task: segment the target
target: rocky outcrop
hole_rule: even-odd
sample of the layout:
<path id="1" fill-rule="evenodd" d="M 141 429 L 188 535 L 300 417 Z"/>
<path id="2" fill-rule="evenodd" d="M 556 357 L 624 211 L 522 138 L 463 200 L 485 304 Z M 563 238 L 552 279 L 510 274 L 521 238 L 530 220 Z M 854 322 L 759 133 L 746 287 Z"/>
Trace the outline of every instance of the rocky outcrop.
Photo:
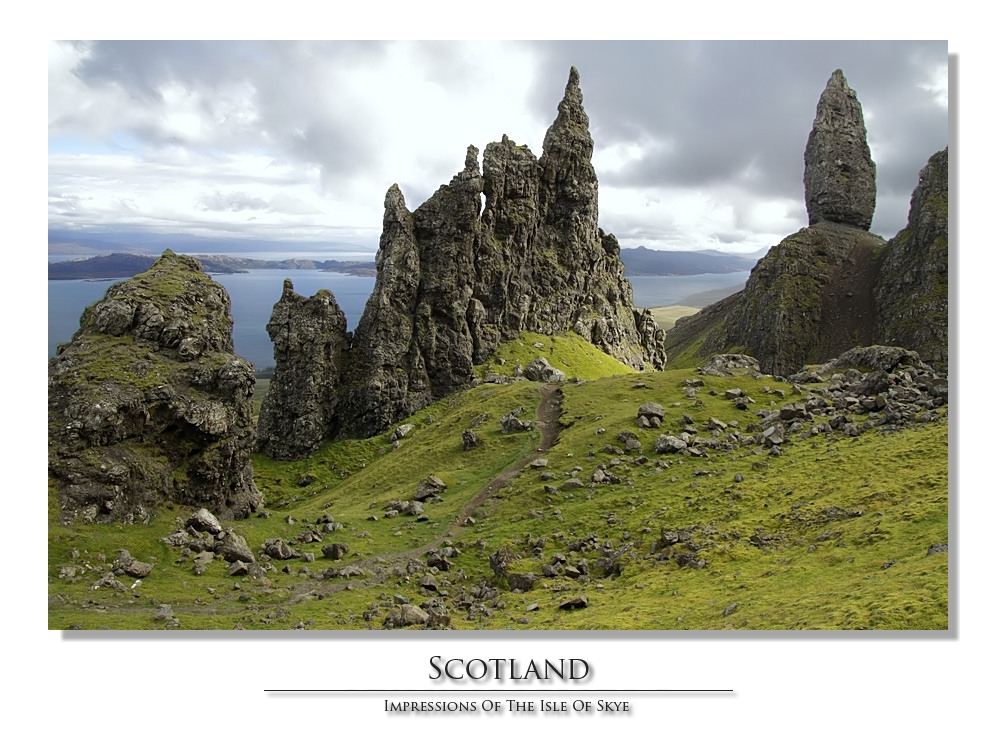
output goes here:
<path id="1" fill-rule="evenodd" d="M 723 328 L 706 347 L 718 351 L 732 352 L 727 346 L 738 345 L 757 358 L 763 371 L 774 374 L 786 375 L 808 363 L 823 361 L 859 344 L 871 344 L 873 339 L 873 290 L 879 255 L 885 243 L 881 238 L 848 226 L 824 222 L 799 231 L 786 238 L 766 255 L 752 271 L 738 305 L 726 317 Z"/>
<path id="2" fill-rule="evenodd" d="M 273 343 L 277 366 L 260 411 L 257 448 L 275 458 L 290 459 L 305 457 L 317 449 L 324 438 L 336 432 L 338 425 L 338 391 L 348 345 L 345 317 L 330 291 L 324 289 L 308 299 L 295 293 L 291 280 L 285 279 L 281 300 L 274 307 L 266 329 Z"/>
<path id="3" fill-rule="evenodd" d="M 471 385 L 473 366 L 486 361 L 498 346 L 527 330 L 551 335 L 573 330 L 605 352 L 636 368 L 663 368 L 662 333 L 649 312 L 633 309 L 631 286 L 625 278 L 617 239 L 598 228 L 598 183 L 591 159 L 594 145 L 575 67 L 571 72 L 556 119 L 545 136 L 541 159 L 506 136 L 485 148 L 480 171 L 478 148 L 468 147 L 463 169 L 411 214 L 397 185 L 386 193 L 375 288 L 353 337 L 341 381 L 343 388 L 337 411 L 340 435 L 370 436 L 455 390 Z M 288 451 L 284 435 L 268 431 L 259 445 L 275 457 Z M 306 409 L 275 401 L 261 417 L 279 409 L 305 415 Z M 276 353 L 279 372 L 282 357 Z"/>
<path id="4" fill-rule="evenodd" d="M 255 379 L 251 364 L 233 354 L 230 300 L 224 289 L 201 272 L 199 261 L 167 251 L 144 273 L 110 287 L 104 298 L 84 311 L 78 333 L 49 361 L 49 478 L 58 489 L 61 506 L 68 515 L 80 515 L 89 520 L 114 519 L 128 522 L 143 519 L 163 500 L 209 508 L 225 519 L 246 516 L 264 500 L 254 483 L 250 459 L 253 446 L 252 397 Z"/>
<path id="5" fill-rule="evenodd" d="M 907 226 L 889 241 L 879 272 L 875 292 L 876 314 L 875 340 L 883 344 L 904 345 L 920 353 L 921 357 L 938 372 L 948 372 L 948 148 L 931 156 L 919 177 L 919 183 L 913 192 Z"/>
<path id="6" fill-rule="evenodd" d="M 833 72 L 817 105 L 816 115 L 805 152 L 805 172 L 804 179 L 809 225 L 821 222 L 833 222 L 869 230 L 874 212 L 876 196 L 874 163 L 871 158 L 861 106 L 854 90 L 849 87 L 842 71 L 838 69 Z"/>
<path id="7" fill-rule="evenodd" d="M 860 106 L 839 70 L 834 73 L 818 104 L 816 121 L 807 147 L 805 180 L 810 226 L 788 237 L 769 251 L 752 270 L 744 290 L 678 322 L 665 338 L 668 355 L 694 359 L 720 352 L 744 352 L 757 358 L 763 371 L 786 376 L 809 364 L 824 362 L 858 345 L 886 344 L 916 350 L 939 372 L 947 371 L 947 151 L 935 155 L 923 172 L 912 202 L 909 225 L 888 243 L 867 231 L 874 207 L 874 167 L 870 161 Z"/>

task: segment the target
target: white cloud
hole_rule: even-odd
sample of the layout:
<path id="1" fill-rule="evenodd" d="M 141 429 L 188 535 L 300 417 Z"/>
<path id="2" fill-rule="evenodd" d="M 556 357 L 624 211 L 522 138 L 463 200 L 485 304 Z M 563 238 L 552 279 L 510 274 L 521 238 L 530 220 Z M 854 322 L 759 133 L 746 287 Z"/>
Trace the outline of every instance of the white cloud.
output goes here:
<path id="1" fill-rule="evenodd" d="M 701 46 L 471 42 L 425 43 L 134 43 L 49 45 L 50 227 L 149 226 L 168 232 L 229 232 L 283 239 L 347 228 L 375 247 L 385 189 L 398 182 L 412 210 L 463 167 L 466 145 L 482 147 L 506 134 L 539 155 L 545 130 L 554 118 L 569 60 L 580 64 L 584 97 L 596 143 L 594 162 L 601 184 L 601 224 L 627 246 L 756 248 L 773 243 L 805 221 L 801 197 L 801 156 L 788 141 L 806 141 L 808 121 L 789 127 L 787 109 L 809 120 L 823 80 L 808 64 L 788 65 L 782 54 L 802 54 L 803 47 L 761 46 L 767 53 L 746 57 L 747 46 Z M 871 118 L 880 176 L 879 225 L 896 232 L 906 217 L 895 205 L 933 149 L 915 153 L 941 126 L 928 118 L 920 94 L 937 110 L 947 92 L 947 75 L 939 54 L 920 45 L 896 70 L 885 68 L 892 54 L 872 52 L 868 59 L 852 45 L 852 78 Z M 758 84 L 771 105 L 790 98 L 797 103 L 771 115 L 761 113 L 758 93 L 749 84 Z M 826 69 L 838 48 L 819 46 L 812 67 Z M 728 88 L 732 63 L 757 64 Z M 679 57 L 686 59 L 691 83 L 668 72 Z M 893 83 L 904 71 L 909 85 Z M 782 75 L 764 73 L 776 64 Z"/>

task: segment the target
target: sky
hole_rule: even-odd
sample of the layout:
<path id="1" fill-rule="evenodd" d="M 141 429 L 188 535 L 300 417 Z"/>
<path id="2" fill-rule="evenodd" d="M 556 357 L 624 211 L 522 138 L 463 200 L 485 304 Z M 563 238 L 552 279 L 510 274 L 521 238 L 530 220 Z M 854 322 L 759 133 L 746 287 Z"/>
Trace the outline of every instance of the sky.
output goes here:
<path id="1" fill-rule="evenodd" d="M 872 231 L 889 238 L 905 225 L 910 194 L 928 157 L 948 144 L 946 42 L 696 42 L 692 41 L 442 42 L 315 42 L 180 41 L 50 42 L 48 50 L 48 208 L 50 229 L 239 238 L 286 242 L 291 249 L 310 243 L 369 254 L 377 247 L 385 189 L 398 182 L 412 210 L 463 167 L 466 145 L 484 146 L 506 134 L 539 156 L 572 64 L 577 66 L 595 145 L 594 163 L 600 183 L 600 223 L 626 246 L 753 252 L 806 225 L 802 157 L 820 93 L 833 70 L 841 67 L 862 103 L 877 175 L 878 199 Z"/>
<path id="2" fill-rule="evenodd" d="M 555 117 L 571 64 L 577 66 L 595 145 L 594 163 L 600 184 L 600 223 L 626 246 L 754 252 L 807 225 L 803 187 L 803 154 L 819 97 L 833 69 L 841 68 L 862 104 L 877 175 L 877 206 L 872 231 L 889 238 L 905 225 L 910 196 L 926 159 L 948 144 L 947 42 L 895 41 L 809 42 L 581 41 L 311 42 L 179 41 L 50 42 L 48 49 L 48 228 L 86 233 L 127 232 L 280 241 L 294 249 L 310 243 L 369 254 L 377 248 L 385 190 L 398 182 L 412 211 L 462 168 L 467 144 L 481 149 L 504 134 L 541 156 L 544 133 Z"/>

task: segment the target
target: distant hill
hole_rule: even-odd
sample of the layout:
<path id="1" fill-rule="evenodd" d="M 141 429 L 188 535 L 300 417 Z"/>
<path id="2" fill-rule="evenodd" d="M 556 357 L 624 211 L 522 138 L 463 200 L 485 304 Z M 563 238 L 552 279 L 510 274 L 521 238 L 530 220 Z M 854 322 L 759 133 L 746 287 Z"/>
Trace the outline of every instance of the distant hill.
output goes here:
<path id="1" fill-rule="evenodd" d="M 202 252 L 214 253 L 281 252 L 293 249 L 299 252 L 344 254 L 374 251 L 377 242 L 366 242 L 364 238 L 343 241 L 331 240 L 300 240 L 292 241 L 223 237 L 202 237 L 181 232 L 159 233 L 121 229 L 106 231 L 82 233 L 70 230 L 48 229 L 48 255 L 85 255 L 115 252 L 130 252 L 158 256 L 166 249 L 191 254 Z"/>
<path id="2" fill-rule="evenodd" d="M 282 269 L 323 270 L 361 276 L 375 276 L 375 262 L 343 261 L 333 260 L 319 261 L 304 259 L 264 260 L 217 255 L 195 255 L 202 264 L 203 271 L 211 273 L 237 273 L 257 269 Z M 119 279 L 128 278 L 148 270 L 156 260 L 155 256 L 127 253 L 115 253 L 108 255 L 49 264 L 49 280 L 97 279 Z"/>
<path id="3" fill-rule="evenodd" d="M 238 257 L 223 254 L 230 251 L 244 252 L 259 248 L 263 251 L 278 252 L 288 249 L 288 243 L 256 241 L 249 245 L 246 241 L 217 240 L 179 235 L 170 241 L 160 238 L 154 241 L 128 233 L 127 237 L 109 233 L 93 238 L 83 237 L 67 231 L 49 230 L 49 256 L 97 256 L 108 253 L 118 258 L 127 253 L 135 257 L 146 257 L 145 266 L 137 270 L 106 275 L 86 273 L 88 267 L 50 269 L 50 278 L 83 278 L 130 277 L 149 267 L 165 248 L 192 254 L 196 252 L 192 247 L 211 254 L 210 259 L 221 267 L 206 268 L 214 272 L 227 272 L 220 265 L 225 264 L 238 271 L 265 268 L 328 270 L 374 277 L 374 261 L 288 259 L 279 261 Z M 668 276 L 729 273 L 749 270 L 766 251 L 749 254 L 732 254 L 714 250 L 688 251 L 660 251 L 641 246 L 634 248 L 622 248 L 620 257 L 624 264 L 626 276 Z M 308 250 L 316 244 L 305 243 L 299 249 Z M 115 262 L 106 260 L 107 266 L 94 262 L 95 266 L 109 267 Z M 52 275 L 71 272 L 85 273 L 81 275 Z M 195 255 L 204 262 L 207 256 Z"/>
<path id="4" fill-rule="evenodd" d="M 152 256 L 123 253 L 115 253 L 105 256 L 98 256 L 81 260 L 65 261 L 49 264 L 49 280 L 94 279 L 112 279 L 129 278 L 150 268 L 157 259 Z M 204 272 L 234 273 L 240 271 L 225 263 L 216 262 L 210 259 L 200 258 Z"/>
<path id="5" fill-rule="evenodd" d="M 627 276 L 668 276 L 730 273 L 750 270 L 759 258 L 754 256 L 730 254 L 712 250 L 700 251 L 658 251 L 641 246 L 636 248 L 622 248 L 620 256 L 625 266 Z"/>

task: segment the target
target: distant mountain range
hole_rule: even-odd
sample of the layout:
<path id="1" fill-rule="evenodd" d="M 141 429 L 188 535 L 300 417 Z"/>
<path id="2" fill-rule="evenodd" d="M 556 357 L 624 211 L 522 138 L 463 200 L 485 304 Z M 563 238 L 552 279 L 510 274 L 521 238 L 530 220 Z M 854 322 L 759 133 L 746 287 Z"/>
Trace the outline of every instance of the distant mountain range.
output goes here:
<path id="1" fill-rule="evenodd" d="M 731 273 L 750 270 L 759 258 L 760 254 L 747 255 L 726 253 L 714 250 L 688 251 L 658 251 L 641 246 L 636 248 L 622 248 L 620 256 L 625 266 L 627 276 L 670 276 Z"/>
<path id="2" fill-rule="evenodd" d="M 79 255 L 81 259 L 49 263 L 49 280 L 79 279 L 128 278 L 148 269 L 160 253 L 159 243 L 152 247 L 149 243 L 127 245 L 110 239 L 86 238 L 60 231 L 49 231 L 49 256 Z M 640 246 L 636 248 L 622 248 L 621 254 L 626 276 L 675 276 L 730 273 L 750 270 L 762 253 L 746 255 L 725 253 L 713 250 L 691 251 L 660 251 Z M 221 254 L 198 255 L 206 272 L 229 273 L 258 269 L 289 269 L 326 270 L 364 276 L 375 276 L 375 261 L 292 259 L 275 260 L 238 257 Z M 191 243 L 207 251 L 215 249 L 235 249 L 237 245 L 231 241 L 219 242 L 201 239 Z M 287 247 L 287 243 L 268 243 L 254 242 L 254 248 L 273 247 L 276 251 Z M 195 253 L 182 243 L 163 245 L 181 252 Z M 245 241 L 238 246 L 246 249 L 250 247 Z"/>
<path id="3" fill-rule="evenodd" d="M 238 273 L 256 269 L 323 270 L 361 276 L 375 276 L 375 262 L 365 262 L 329 260 L 321 261 L 302 259 L 268 260 L 232 257 L 224 255 L 196 255 L 206 273 Z M 129 278 L 150 268 L 156 260 L 155 256 L 130 253 L 114 253 L 107 255 L 75 260 L 49 263 L 49 280 L 98 279 L 118 279 Z"/>

